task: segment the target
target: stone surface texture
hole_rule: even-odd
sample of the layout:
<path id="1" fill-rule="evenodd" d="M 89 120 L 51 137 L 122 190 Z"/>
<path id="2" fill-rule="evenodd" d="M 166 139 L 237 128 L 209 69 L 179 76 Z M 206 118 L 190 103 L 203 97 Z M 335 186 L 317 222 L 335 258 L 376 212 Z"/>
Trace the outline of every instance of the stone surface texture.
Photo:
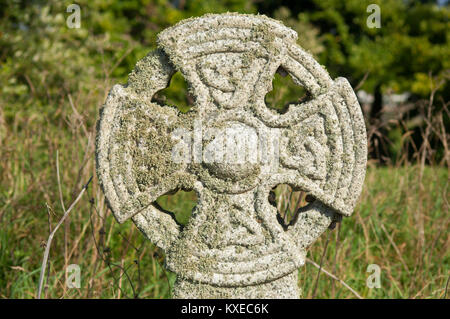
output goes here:
<path id="1" fill-rule="evenodd" d="M 165 251 L 167 268 L 178 276 L 173 291 L 174 298 L 299 298 L 297 268 L 304 265 L 306 250 L 329 226 L 338 215 L 351 215 L 362 188 L 366 165 L 366 135 L 364 121 L 356 96 L 345 78 L 332 80 L 326 70 L 296 44 L 297 34 L 279 22 L 262 15 L 227 14 L 207 15 L 182 21 L 158 35 L 158 48 L 139 61 L 125 86 L 115 85 L 109 93 L 98 123 L 96 155 L 98 176 L 112 212 L 120 224 L 130 218 L 150 241 Z M 277 219 L 277 210 L 268 200 L 270 191 L 281 183 L 309 193 L 315 200 L 301 210 L 295 223 L 285 227 Z M 280 113 L 266 107 L 264 97 L 272 88 L 272 81 L 276 71 L 289 74 L 293 81 L 307 90 L 309 98 L 304 102 L 290 104 L 286 112 Z M 198 202 L 187 225 L 180 226 L 170 212 L 163 211 L 154 203 L 158 197 L 179 189 L 196 191 Z M 181 113 L 177 108 L 152 102 L 154 94 L 168 86 L 171 78 L 179 70 L 187 82 L 195 103 L 187 113 Z"/>

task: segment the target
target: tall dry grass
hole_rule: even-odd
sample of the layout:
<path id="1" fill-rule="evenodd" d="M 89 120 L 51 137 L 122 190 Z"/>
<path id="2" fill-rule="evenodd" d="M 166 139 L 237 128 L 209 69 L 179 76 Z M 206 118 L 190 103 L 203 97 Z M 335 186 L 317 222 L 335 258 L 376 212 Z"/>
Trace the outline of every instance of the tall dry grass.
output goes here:
<path id="1" fill-rule="evenodd" d="M 367 123 L 369 153 L 379 155 L 370 159 L 364 187 L 353 218 L 346 218 L 334 228 L 329 229 L 310 249 L 308 264 L 301 271 L 300 286 L 304 287 L 304 298 L 322 297 L 327 298 L 353 298 L 361 295 L 367 298 L 447 298 L 450 274 L 449 195 L 450 154 L 449 149 L 450 136 L 444 122 L 445 117 L 449 118 L 449 102 L 434 99 L 436 91 L 444 84 L 443 80 L 433 86 L 428 100 L 417 101 L 415 105 L 399 105 L 394 113 L 384 110 L 378 119 Z M 276 189 L 277 205 L 281 216 L 286 222 L 294 218 L 298 208 L 308 204 L 304 192 L 295 192 L 287 185 L 281 185 Z M 369 288 L 365 281 L 370 274 L 367 267 L 372 264 L 380 265 L 382 283 L 380 288 Z M 389 132 L 401 127 L 405 131 L 397 145 L 389 137 Z M 419 146 L 413 136 L 412 123 L 424 123 L 420 130 L 421 142 Z M 394 145 L 398 147 L 395 158 L 383 158 L 382 153 Z M 419 114 L 411 118 L 411 110 L 420 109 Z M 444 149 L 440 155 L 438 149 Z"/>
<path id="2" fill-rule="evenodd" d="M 175 275 L 163 269 L 163 254 L 144 238 L 130 222 L 120 225 L 113 219 L 98 185 L 93 157 L 94 153 L 95 124 L 99 110 L 113 81 L 106 74 L 102 80 L 93 80 L 92 90 L 66 94 L 61 88 L 61 99 L 53 102 L 52 117 L 18 110 L 13 116 L 0 112 L 1 151 L 0 176 L 0 298 L 36 298 L 43 254 L 49 234 L 92 176 L 92 181 L 80 200 L 67 217 L 53 239 L 42 294 L 43 298 L 168 298 Z M 393 144 L 382 130 L 392 130 L 392 125 L 404 127 L 406 132 L 402 137 L 397 159 L 380 166 L 377 160 L 370 161 L 362 195 L 353 217 L 344 219 L 320 238 L 308 252 L 309 263 L 300 270 L 300 284 L 305 298 L 356 298 L 350 287 L 364 298 L 442 298 L 446 296 L 449 277 L 449 189 L 448 185 L 449 161 L 449 136 L 443 118 L 449 115 L 448 103 L 433 100 L 433 94 L 428 101 L 419 101 L 422 112 L 421 120 L 426 123 L 422 132 L 424 144 L 416 145 L 408 127 L 408 113 L 401 114 L 384 122 L 368 123 L 369 151 Z M 160 204 L 176 213 L 178 219 L 186 221 L 196 198 L 190 193 L 179 193 L 159 199 Z M 293 215 L 297 208 L 305 204 L 305 194 L 292 193 L 288 186 L 280 186 L 276 192 L 276 200 L 282 217 Z M 78 264 L 81 268 L 82 283 L 80 289 L 68 289 L 66 285 L 66 269 L 69 264 Z M 381 288 L 368 289 L 367 284 L 367 266 L 374 263 L 381 267 Z M 438 163 L 435 143 L 440 143 L 446 152 Z"/>

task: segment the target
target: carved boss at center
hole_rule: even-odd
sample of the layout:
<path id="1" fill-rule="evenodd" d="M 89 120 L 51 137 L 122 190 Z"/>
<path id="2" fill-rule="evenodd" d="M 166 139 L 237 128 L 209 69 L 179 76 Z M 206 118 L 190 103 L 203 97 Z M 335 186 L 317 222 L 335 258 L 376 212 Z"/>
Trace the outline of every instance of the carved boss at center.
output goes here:
<path id="1" fill-rule="evenodd" d="M 338 214 L 346 216 L 351 214 L 362 188 L 366 163 L 366 139 L 364 122 L 359 104 L 349 83 L 343 78 L 332 80 L 324 69 L 308 54 L 296 45 L 297 33 L 276 21 L 260 15 L 221 14 L 185 20 L 159 34 L 157 49 L 138 62 L 126 86 L 117 85 L 113 87 L 101 112 L 97 140 L 97 172 L 106 197 L 114 215 L 120 223 L 131 219 L 146 236 L 166 253 L 166 267 L 178 275 L 172 295 L 179 298 L 241 297 L 246 298 L 298 298 L 297 269 L 304 264 L 305 252 Z M 316 199 L 303 209 L 294 225 L 283 227 L 277 220 L 277 209 L 268 202 L 269 192 L 281 183 L 311 194 Z M 287 72 L 295 83 L 304 87 L 311 98 L 306 102 L 291 105 L 284 114 L 277 113 L 265 106 L 264 97 L 272 88 L 272 80 L 277 69 Z M 194 190 L 199 198 L 188 225 L 181 227 L 169 212 L 162 211 L 153 204 L 158 197 L 177 189 Z M 181 113 L 175 108 L 152 102 L 153 94 L 167 87 L 175 71 L 180 71 L 188 83 L 195 102 L 189 112 Z"/>

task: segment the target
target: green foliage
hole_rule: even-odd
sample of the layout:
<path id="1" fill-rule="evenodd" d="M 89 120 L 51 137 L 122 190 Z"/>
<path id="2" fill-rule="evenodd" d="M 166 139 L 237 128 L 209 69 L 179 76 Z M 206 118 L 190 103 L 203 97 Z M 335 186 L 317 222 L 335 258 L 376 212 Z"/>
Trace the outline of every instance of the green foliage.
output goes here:
<path id="1" fill-rule="evenodd" d="M 320 29 L 324 39 L 323 44 L 326 48 L 320 56 L 322 64 L 327 65 L 330 72 L 335 76 L 346 76 L 355 86 L 368 72 L 369 74 L 363 88 L 372 93 L 376 86 L 381 83 L 384 90 L 392 89 L 396 92 L 410 91 L 422 97 L 427 97 L 433 88 L 430 84 L 428 73 L 443 79 L 450 66 L 450 46 L 448 42 L 450 38 L 450 10 L 448 6 L 439 7 L 433 3 L 422 4 L 417 1 L 379 0 L 378 1 L 360 0 L 341 1 L 337 0 L 311 0 L 312 6 L 308 11 L 302 11 L 301 17 Z M 366 22 L 371 12 L 366 11 L 368 5 L 374 3 L 380 6 L 381 28 L 369 28 Z M 440 92 L 449 92 L 448 84 L 441 88 Z"/>
<path id="2" fill-rule="evenodd" d="M 124 1 L 81 0 L 77 2 L 81 9 L 81 29 L 71 29 L 66 26 L 66 20 L 71 13 L 67 13 L 65 8 L 73 2 L 52 0 L 29 2 L 25 1 L 9 2 L 2 4 L 3 15 L 0 21 L 2 54 L 0 56 L 0 86 L 1 98 L 8 107 L 15 111 L 32 96 L 36 104 L 33 109 L 57 100 L 72 92 L 92 90 L 91 79 L 114 78 L 122 82 L 126 82 L 127 75 L 133 68 L 137 60 L 146 55 L 156 44 L 156 34 L 163 29 L 185 18 L 211 12 L 237 11 L 251 13 L 256 11 L 248 1 L 188 1 L 186 5 L 174 6 L 171 2 L 164 0 L 150 1 L 146 0 Z M 105 61 L 114 61 L 113 66 L 105 65 Z"/>
<path id="3" fill-rule="evenodd" d="M 178 223 L 185 225 L 187 224 L 191 215 L 192 211 L 195 207 L 197 202 L 197 198 L 195 192 L 191 191 L 189 192 L 179 191 L 175 194 L 171 195 L 164 195 L 158 198 L 157 203 L 166 210 L 175 214 L 175 217 Z"/>
<path id="4" fill-rule="evenodd" d="M 298 103 L 308 97 L 306 90 L 299 86 L 295 84 L 289 76 L 283 76 L 277 73 L 276 73 L 273 80 L 272 85 L 272 89 L 266 96 L 265 101 L 267 106 L 282 113 L 286 111 L 289 104 L 293 104 Z"/>
<path id="5" fill-rule="evenodd" d="M 423 135 L 427 122 L 423 120 L 422 102 L 433 94 L 432 115 L 438 118 L 442 112 L 444 126 L 449 127 L 450 119 L 444 107 L 450 98 L 450 6 L 439 6 L 434 1 L 368 0 L 306 0 L 298 4 L 290 3 L 290 9 L 278 8 L 267 9 L 265 13 L 276 16 L 295 29 L 307 43 L 301 43 L 304 47 L 312 49 L 322 65 L 325 65 L 333 78 L 340 76 L 346 77 L 354 87 L 358 86 L 375 96 L 375 101 L 371 106 L 371 111 L 366 113 L 368 125 L 377 125 L 381 122 L 384 126 L 375 128 L 384 138 L 374 135 L 369 144 L 376 146 L 370 151 L 372 157 L 395 160 L 404 135 L 410 133 L 403 127 L 399 127 L 395 124 L 384 123 L 382 117 L 383 106 L 382 95 L 387 94 L 408 92 L 412 94 L 408 102 L 416 104 L 406 114 L 397 113 L 398 117 L 403 117 L 407 127 L 414 131 L 413 140 L 416 145 L 424 144 Z M 367 10 L 369 5 L 374 3 L 380 7 L 381 28 L 369 28 L 367 22 L 373 11 Z M 441 136 L 442 145 L 437 147 L 438 161 L 443 159 L 445 138 Z M 385 136 L 388 140 L 389 146 L 383 146 L 386 142 Z M 284 91 L 291 91 L 291 85 Z M 373 141 L 378 138 L 385 141 Z M 391 128 L 396 132 L 388 132 Z M 262 5 L 266 8 L 271 6 Z"/>

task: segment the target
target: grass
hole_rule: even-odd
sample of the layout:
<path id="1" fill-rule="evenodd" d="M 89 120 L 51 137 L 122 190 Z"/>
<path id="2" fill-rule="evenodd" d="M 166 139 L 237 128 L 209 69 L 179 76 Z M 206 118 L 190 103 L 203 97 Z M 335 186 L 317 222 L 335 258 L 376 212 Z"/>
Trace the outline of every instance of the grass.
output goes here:
<path id="1" fill-rule="evenodd" d="M 444 199 L 449 198 L 448 181 L 448 170 L 437 167 L 425 167 L 422 181 L 420 181 L 420 166 L 400 167 L 374 167 L 369 167 L 360 201 L 352 217 L 346 218 L 333 230 L 329 230 L 314 244 L 309 253 L 308 258 L 319 264 L 325 249 L 322 267 L 334 274 L 366 298 L 443 298 L 450 268 L 448 202 Z M 175 195 L 165 196 L 159 200 L 160 205 L 176 213 L 177 220 L 182 223 L 186 222 L 196 199 L 192 193 L 179 192 Z M 354 298 L 355 296 L 341 284 L 321 273 L 316 290 L 316 298 Z M 311 298 L 314 293 L 318 269 L 309 263 L 300 270 L 300 286 L 304 289 L 304 298 Z M 300 192 L 292 192 L 288 186 L 282 185 L 276 189 L 277 203 L 280 211 L 285 212 L 296 205 Z M 367 288 L 366 281 L 371 272 L 366 272 L 370 264 L 377 264 L 381 270 L 381 288 Z"/>
<path id="2" fill-rule="evenodd" d="M 422 182 L 426 187 L 422 188 L 418 180 L 418 167 L 404 167 L 400 168 L 369 168 L 360 202 L 351 218 L 344 218 L 343 223 L 330 233 L 330 241 L 324 258 L 323 267 L 331 271 L 366 298 L 443 298 L 445 291 L 445 287 L 449 272 L 448 203 L 443 200 L 449 197 L 446 189 L 448 180 L 447 170 L 427 167 Z M 337 283 L 322 274 L 318 284 L 318 297 L 329 298 L 344 298 L 351 297 L 350 293 Z M 381 269 L 381 288 L 370 289 L 366 286 L 367 268 L 371 264 L 378 264 Z M 317 270 L 308 265 L 301 271 L 302 283 L 307 297 L 311 296 L 312 279 Z M 319 262 L 327 239 L 326 233 L 315 244 L 308 257 Z"/>
<path id="3" fill-rule="evenodd" d="M 369 168 L 360 202 L 351 218 L 346 218 L 334 230 L 330 230 L 315 243 L 307 256 L 319 264 L 324 253 L 322 267 L 336 275 L 365 298 L 443 298 L 449 273 L 448 196 L 448 171 L 442 168 L 425 167 L 422 181 L 418 181 L 420 166 Z M 50 255 L 50 273 L 44 293 L 47 298 L 166 298 L 170 296 L 170 287 L 175 279 L 173 274 L 164 270 L 162 253 L 145 239 L 131 223 L 118 224 L 107 209 L 94 177 L 94 184 L 75 209 L 63 229 L 56 234 Z M 29 171 L 18 170 L 14 176 L 14 191 L 1 207 L 2 229 L 0 233 L 0 296 L 4 298 L 35 298 L 41 261 L 44 249 L 43 245 L 49 233 L 48 212 L 54 226 L 62 214 L 57 191 L 53 186 L 56 177 L 50 175 L 50 180 L 45 180 L 45 172 L 34 172 L 39 182 L 29 176 Z M 185 223 L 195 202 L 195 196 L 191 193 L 179 193 L 161 198 L 159 204 L 176 212 L 178 221 Z M 315 298 L 354 298 L 353 294 L 338 282 L 321 272 L 317 285 Z M 300 283 L 305 298 L 311 298 L 314 293 L 318 269 L 309 263 L 300 270 Z M 82 284 L 80 289 L 65 289 L 65 266 L 73 263 L 81 266 Z M 381 288 L 370 289 L 366 286 L 367 266 L 375 263 L 381 267 Z M 288 187 L 277 190 L 277 199 L 284 206 L 290 196 Z M 92 154 L 86 163 L 80 183 L 86 182 L 87 172 L 92 173 Z M 62 162 L 61 167 L 67 182 L 70 167 Z M 66 208 L 70 200 L 70 192 L 66 191 Z M 9 190 L 2 185 L 2 195 Z M 292 203 L 297 202 L 294 194 Z M 49 167 L 53 161 L 49 158 Z M 22 163 L 25 167 L 31 163 Z"/>
<path id="4" fill-rule="evenodd" d="M 19 110 L 7 103 L 0 106 L 0 298 L 35 298 L 43 254 L 49 233 L 63 215 L 63 211 L 57 182 L 56 155 L 58 150 L 61 182 L 62 201 L 66 209 L 72 202 L 92 175 L 93 180 L 85 194 L 56 234 L 51 249 L 43 297 L 51 298 L 169 298 L 175 275 L 163 269 L 164 257 L 161 252 L 145 239 L 131 222 L 119 225 L 108 210 L 95 173 L 94 158 L 95 122 L 98 116 L 98 109 L 115 80 L 105 75 L 104 79 L 93 78 L 89 91 L 80 90 L 72 95 L 61 90 L 59 98 L 37 106 L 31 96 Z M 365 298 L 444 298 L 449 276 L 449 205 L 448 168 L 437 166 L 412 165 L 402 160 L 402 167 L 369 165 L 362 195 L 352 217 L 344 219 L 335 229 L 323 234 L 308 252 L 308 258 L 339 278 Z M 300 271 L 300 283 L 305 298 L 355 298 L 354 294 L 340 283 L 323 273 L 318 276 L 318 269 L 308 262 Z M 159 203 L 165 208 L 176 212 L 178 221 L 185 224 L 195 201 L 193 193 L 181 193 L 160 198 Z M 81 269 L 81 289 L 67 289 L 65 268 L 71 264 L 78 264 Z M 366 284 L 369 264 L 377 264 L 381 269 L 381 288 L 369 289 Z M 281 210 L 285 211 L 290 198 L 290 207 L 294 207 L 298 194 L 291 196 L 288 187 L 279 187 L 276 195 Z"/>

